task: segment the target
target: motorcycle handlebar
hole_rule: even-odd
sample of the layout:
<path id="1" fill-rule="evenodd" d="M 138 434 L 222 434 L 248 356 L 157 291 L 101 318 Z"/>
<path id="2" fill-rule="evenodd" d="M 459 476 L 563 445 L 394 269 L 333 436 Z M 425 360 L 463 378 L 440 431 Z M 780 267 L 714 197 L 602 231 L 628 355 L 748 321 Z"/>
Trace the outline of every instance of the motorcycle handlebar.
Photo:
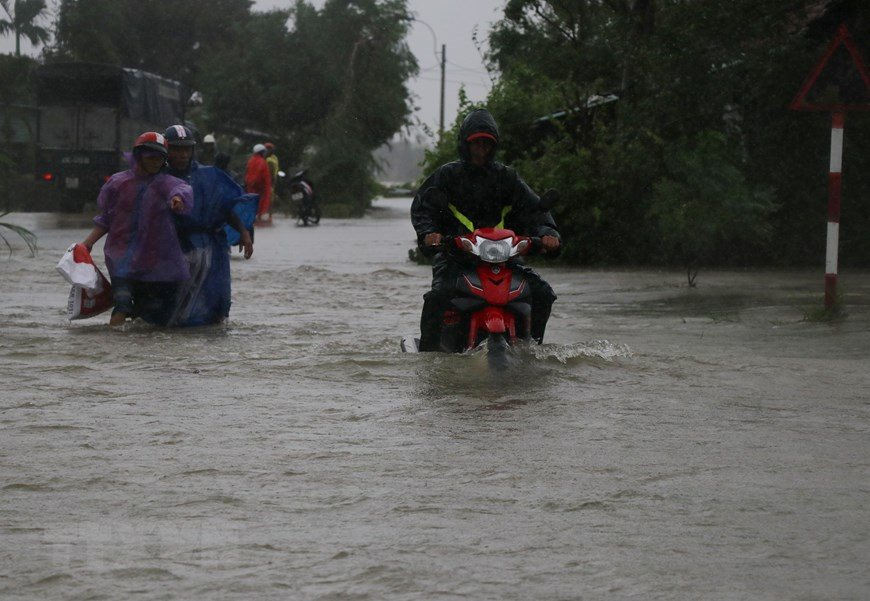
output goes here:
<path id="1" fill-rule="evenodd" d="M 443 251 L 447 252 L 463 250 L 461 246 L 461 242 L 462 236 L 443 236 L 441 242 L 436 244 L 428 245 L 428 247 L 437 251 Z M 543 248 L 542 238 L 537 236 L 530 237 L 520 237 L 521 241 L 524 238 L 529 240 L 529 245 L 522 256 L 534 255 L 540 253 Z"/>

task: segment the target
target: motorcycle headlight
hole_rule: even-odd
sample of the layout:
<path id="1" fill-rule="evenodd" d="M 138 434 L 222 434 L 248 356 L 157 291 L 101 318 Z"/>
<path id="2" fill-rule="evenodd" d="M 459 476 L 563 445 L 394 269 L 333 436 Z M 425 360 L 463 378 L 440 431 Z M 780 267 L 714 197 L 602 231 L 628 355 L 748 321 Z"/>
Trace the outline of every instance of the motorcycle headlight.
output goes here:
<path id="1" fill-rule="evenodd" d="M 507 261 L 511 256 L 512 245 L 510 239 L 502 240 L 484 240 L 479 243 L 479 255 L 481 260 L 490 263 L 502 263 Z"/>

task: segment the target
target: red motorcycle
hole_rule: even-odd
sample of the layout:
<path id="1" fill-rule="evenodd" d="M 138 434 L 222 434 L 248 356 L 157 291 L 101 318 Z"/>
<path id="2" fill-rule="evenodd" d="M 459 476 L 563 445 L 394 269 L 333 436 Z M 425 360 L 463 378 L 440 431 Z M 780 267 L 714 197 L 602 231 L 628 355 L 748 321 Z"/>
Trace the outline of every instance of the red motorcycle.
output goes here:
<path id="1" fill-rule="evenodd" d="M 471 350 L 486 342 L 489 366 L 499 369 L 507 366 L 507 350 L 521 340 L 529 341 L 531 325 L 531 294 L 528 284 L 521 274 L 514 272 L 508 262 L 513 258 L 530 254 L 542 248 L 540 238 L 518 236 L 511 230 L 495 228 L 480 228 L 471 233 L 446 240 L 443 245 L 448 252 L 460 252 L 465 260 L 459 260 L 460 270 L 456 287 L 457 294 L 451 301 L 451 308 L 445 311 L 442 320 L 440 346 L 442 351 L 451 353 Z M 405 352 L 416 352 L 419 339 L 410 340 L 406 338 L 401 343 Z"/>

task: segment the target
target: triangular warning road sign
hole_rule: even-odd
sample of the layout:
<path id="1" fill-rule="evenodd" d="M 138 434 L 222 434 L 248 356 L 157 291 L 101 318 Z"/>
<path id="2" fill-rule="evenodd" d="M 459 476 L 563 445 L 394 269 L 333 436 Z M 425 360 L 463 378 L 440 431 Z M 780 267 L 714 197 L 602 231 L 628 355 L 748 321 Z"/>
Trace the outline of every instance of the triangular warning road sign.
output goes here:
<path id="1" fill-rule="evenodd" d="M 845 24 L 838 28 L 837 34 L 822 58 L 812 71 L 804 84 L 789 106 L 793 110 L 837 112 L 854 111 L 870 111 L 870 76 Z"/>

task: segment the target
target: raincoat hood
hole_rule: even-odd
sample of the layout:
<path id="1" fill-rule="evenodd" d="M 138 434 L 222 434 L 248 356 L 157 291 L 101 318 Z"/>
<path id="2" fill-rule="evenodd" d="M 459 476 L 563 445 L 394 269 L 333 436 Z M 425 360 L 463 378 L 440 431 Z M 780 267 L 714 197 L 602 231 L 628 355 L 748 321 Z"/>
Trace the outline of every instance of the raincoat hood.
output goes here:
<path id="1" fill-rule="evenodd" d="M 477 109 L 467 115 L 460 126 L 458 144 L 460 157 L 464 161 L 469 161 L 470 159 L 468 138 L 475 134 L 487 134 L 495 139 L 495 147 L 489 161 L 494 159 L 499 140 L 499 134 L 497 124 L 489 111 L 485 109 Z"/>

